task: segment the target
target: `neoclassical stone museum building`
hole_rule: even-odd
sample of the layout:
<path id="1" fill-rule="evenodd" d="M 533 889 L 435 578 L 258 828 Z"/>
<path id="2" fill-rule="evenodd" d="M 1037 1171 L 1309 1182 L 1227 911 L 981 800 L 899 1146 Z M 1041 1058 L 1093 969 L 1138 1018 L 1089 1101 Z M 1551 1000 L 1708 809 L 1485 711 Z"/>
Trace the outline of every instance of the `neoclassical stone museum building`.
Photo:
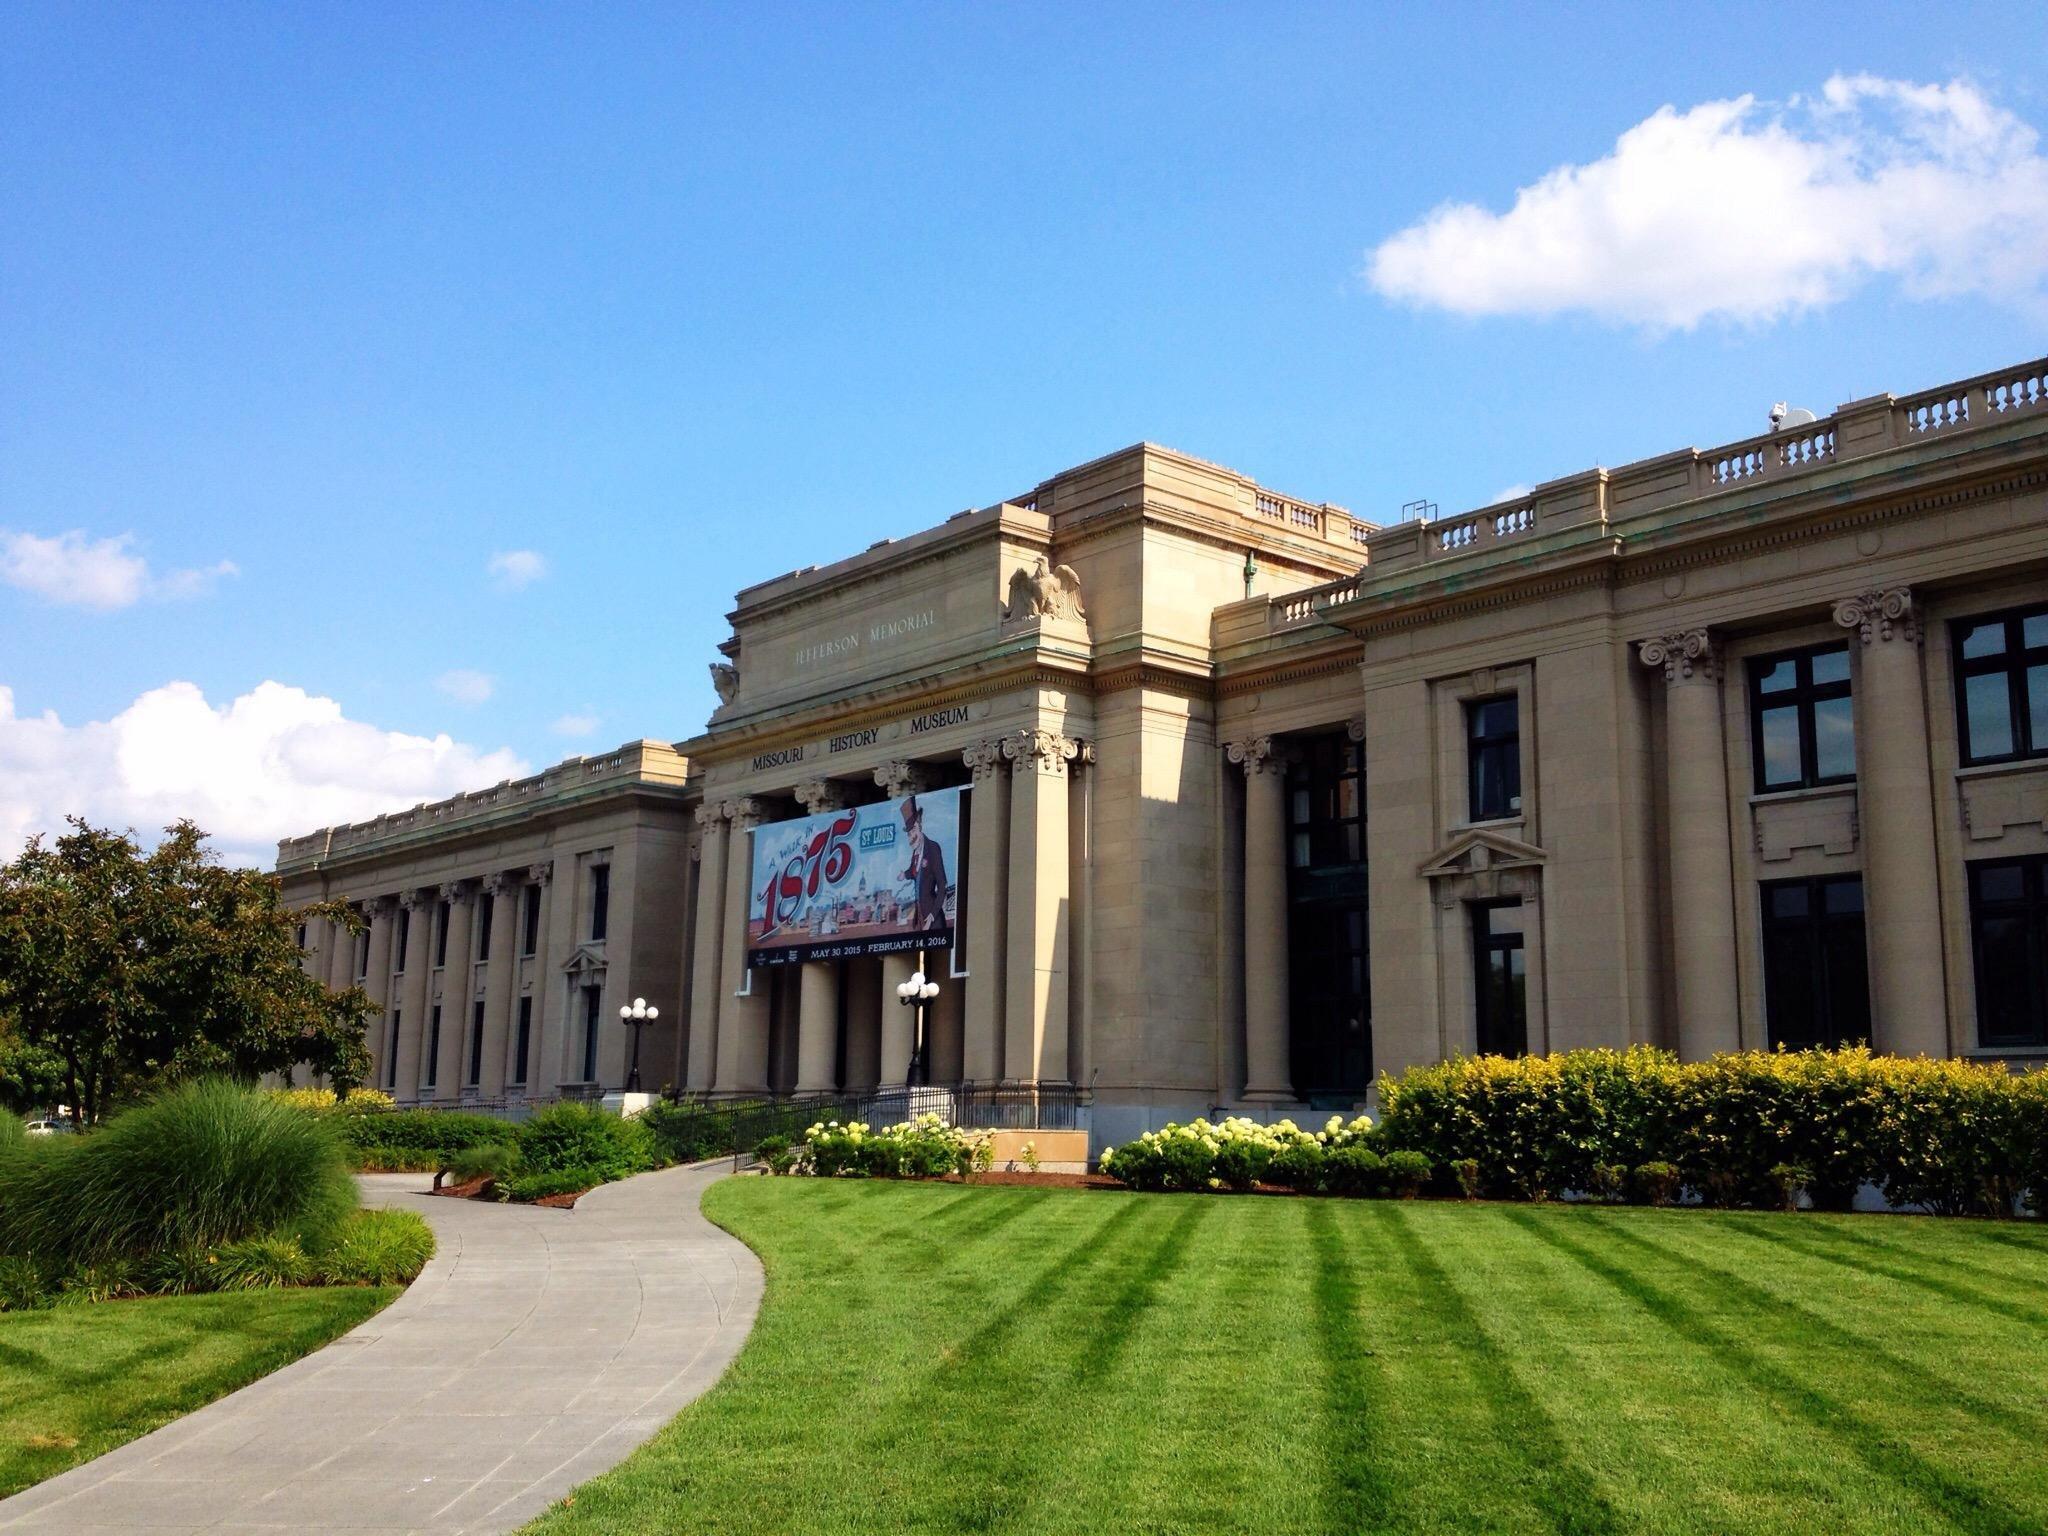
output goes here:
<path id="1" fill-rule="evenodd" d="M 1194 1111 L 1364 1103 L 1376 1075 L 1455 1054 L 1654 1042 L 1692 1058 L 1727 1048 L 1868 1039 L 1881 1051 L 2048 1060 L 2048 363 L 2035 362 L 1905 397 L 1879 395 L 1739 443 L 1574 474 L 1482 511 L 1379 525 L 1149 443 L 1064 471 L 1013 497 L 741 591 L 714 675 L 721 701 L 701 734 L 569 761 L 533 777 L 281 843 L 287 898 L 346 897 L 370 919 L 361 938 L 310 931 L 307 964 L 372 996 L 374 1080 L 406 1101 L 530 1100 L 625 1086 L 635 1041 L 618 1008 L 637 995 L 661 1011 L 639 1042 L 643 1083 L 720 1096 L 855 1090 L 904 1082 L 1071 1085 L 1088 1107 L 1097 1144 Z M 896 989 L 918 966 L 935 985 L 923 1037 Z"/>

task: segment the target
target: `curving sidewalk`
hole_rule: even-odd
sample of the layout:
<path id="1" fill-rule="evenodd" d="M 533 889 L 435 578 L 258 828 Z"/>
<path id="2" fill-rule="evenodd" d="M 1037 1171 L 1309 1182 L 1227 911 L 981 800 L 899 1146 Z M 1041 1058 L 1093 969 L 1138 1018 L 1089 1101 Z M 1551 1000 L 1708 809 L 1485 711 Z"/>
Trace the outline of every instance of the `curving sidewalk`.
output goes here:
<path id="1" fill-rule="evenodd" d="M 699 1195 L 729 1164 L 645 1174 L 592 1192 L 567 1211 L 426 1197 L 424 1176 L 366 1176 L 366 1204 L 404 1205 L 423 1212 L 435 1230 L 439 1252 L 417 1281 L 385 1310 L 336 1342 L 170 1425 L 0 1503 L 0 1532 L 500 1532 L 518 1527 L 579 1483 L 615 1464 L 709 1386 L 738 1351 L 758 1311 L 763 1276 L 753 1253 L 700 1216 Z"/>

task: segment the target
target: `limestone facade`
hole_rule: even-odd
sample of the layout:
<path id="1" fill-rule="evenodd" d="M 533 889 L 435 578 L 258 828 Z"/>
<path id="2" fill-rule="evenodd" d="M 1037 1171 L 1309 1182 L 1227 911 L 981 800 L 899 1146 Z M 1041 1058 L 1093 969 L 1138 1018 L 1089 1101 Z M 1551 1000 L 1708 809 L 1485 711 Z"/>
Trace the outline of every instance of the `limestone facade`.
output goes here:
<path id="1" fill-rule="evenodd" d="M 617 1005 L 641 994 L 663 1015 L 642 1043 L 643 1080 L 709 1094 L 821 1092 L 901 1083 L 913 1057 L 912 1021 L 893 996 L 915 955 L 749 968 L 745 937 L 753 829 L 812 811 L 966 785 L 957 942 L 923 961 L 941 988 L 929 1021 L 933 1081 L 1068 1083 L 1088 1097 L 1098 1143 L 1170 1117 L 1241 1106 L 1263 1114 L 1368 1101 L 1374 1075 L 1455 1053 L 1655 1042 L 1685 1053 L 1865 1035 L 1881 1050 L 2048 1060 L 2045 1000 L 2048 860 L 2048 377 L 2036 362 L 1912 396 L 1861 399 L 1810 425 L 1564 478 L 1477 513 L 1381 526 L 1148 443 L 1059 474 L 1027 493 L 740 592 L 714 679 L 721 702 L 702 732 L 280 845 L 287 897 L 346 896 L 372 919 L 360 945 L 309 934 L 307 963 L 338 986 L 360 978 L 386 1012 L 371 1034 L 378 1078 L 404 1099 L 538 1097 L 622 1086 L 630 1044 Z M 501 938 L 532 901 L 544 936 L 531 954 Z M 590 936 L 597 869 L 608 883 L 608 931 Z"/>

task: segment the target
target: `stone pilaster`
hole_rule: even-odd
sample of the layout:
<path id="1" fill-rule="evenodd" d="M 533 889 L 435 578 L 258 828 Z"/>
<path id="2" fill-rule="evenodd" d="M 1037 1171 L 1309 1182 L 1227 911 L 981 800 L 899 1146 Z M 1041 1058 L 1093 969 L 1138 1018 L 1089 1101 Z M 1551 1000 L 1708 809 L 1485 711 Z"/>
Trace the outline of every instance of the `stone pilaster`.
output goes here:
<path id="1" fill-rule="evenodd" d="M 765 984 L 742 993 L 749 980 L 746 957 L 751 889 L 752 832 L 762 818 L 761 804 L 750 797 L 726 802 L 731 832 L 728 847 L 719 1015 L 714 1091 L 722 1095 L 758 1095 L 767 1093 L 768 1035 L 768 991 Z"/>
<path id="2" fill-rule="evenodd" d="M 1896 587 L 1851 595 L 1833 604 L 1834 622 L 1858 634 L 1861 650 L 1855 700 L 1858 797 L 1866 880 L 1866 931 L 1872 973 L 1874 1046 L 1891 1054 L 1947 1056 L 1949 1048 L 1937 857 L 1918 613 L 1910 587 Z"/>
<path id="3" fill-rule="evenodd" d="M 1036 728 L 1003 739 L 1003 751 L 1012 769 L 1009 837 L 1004 1077 L 1026 1081 L 1062 1082 L 1068 1079 L 1069 1029 L 1069 764 L 1077 757 L 1080 743 L 1057 732 Z M 902 1070 L 894 1064 L 884 1064 L 887 1072 Z"/>
<path id="4" fill-rule="evenodd" d="M 797 1093 L 828 1093 L 836 1088 L 839 965 L 835 960 L 804 961 L 800 968 Z"/>
<path id="5" fill-rule="evenodd" d="M 402 998 L 395 1097 L 414 1102 L 421 1097 L 425 1041 L 430 1005 L 433 915 L 436 907 L 430 892 L 409 888 L 398 897 L 407 929 L 401 994 Z"/>
<path id="6" fill-rule="evenodd" d="M 964 893 L 967 928 L 962 1074 L 971 1082 L 995 1081 L 1003 1076 L 1005 1047 L 1003 974 L 1007 940 L 1008 848 L 1012 768 L 998 739 L 968 747 L 962 757 L 972 774 L 967 888 Z"/>
<path id="7" fill-rule="evenodd" d="M 1679 1052 L 1688 1061 L 1740 1047 L 1730 811 L 1720 692 L 1722 669 L 1719 647 L 1708 629 L 1694 628 L 1644 640 L 1638 646 L 1641 663 L 1662 670 L 1667 685 L 1666 732 L 1667 811 Z"/>
<path id="8" fill-rule="evenodd" d="M 393 1052 L 388 1019 L 393 940 L 395 935 L 396 905 L 392 897 L 379 897 L 370 902 L 370 939 L 366 990 L 375 1008 L 368 1023 L 371 1064 L 368 1086 L 383 1088 L 390 1080 Z"/>
<path id="9" fill-rule="evenodd" d="M 720 973 L 723 945 L 723 918 L 727 903 L 725 876 L 730 830 L 723 803 L 708 802 L 698 806 L 695 814 L 700 833 L 699 873 L 694 915 L 690 1026 L 685 1085 L 690 1092 L 709 1093 L 716 1075 L 716 1045 L 721 1002 Z"/>
<path id="10" fill-rule="evenodd" d="M 1246 1100 L 1256 1102 L 1292 1101 L 1288 895 L 1285 811 L 1286 752 L 1268 735 L 1225 744 L 1228 760 L 1241 766 L 1245 774 L 1244 879 L 1245 1026 Z"/>
<path id="11" fill-rule="evenodd" d="M 527 867 L 526 880 L 540 890 L 536 953 L 531 957 L 534 1006 L 525 1091 L 529 1094 L 554 1092 L 563 1017 L 555 1011 L 566 1007 L 565 992 L 558 979 L 568 951 L 562 945 L 574 942 L 566 932 L 558 940 L 554 927 L 553 861 L 543 861 Z"/>
<path id="12" fill-rule="evenodd" d="M 499 873 L 484 878 L 483 891 L 491 900 L 492 922 L 489 953 L 486 962 L 485 1011 L 479 1091 L 484 1098 L 500 1098 L 505 1091 L 509 1034 L 514 1004 L 517 951 L 521 937 L 523 883 L 517 877 Z"/>
<path id="13" fill-rule="evenodd" d="M 473 989 L 471 960 L 474 925 L 474 882 L 459 879 L 440 886 L 440 899 L 448 903 L 448 933 L 447 958 L 442 981 L 442 1013 L 435 1097 L 438 1101 L 459 1098 L 465 1083 Z"/>

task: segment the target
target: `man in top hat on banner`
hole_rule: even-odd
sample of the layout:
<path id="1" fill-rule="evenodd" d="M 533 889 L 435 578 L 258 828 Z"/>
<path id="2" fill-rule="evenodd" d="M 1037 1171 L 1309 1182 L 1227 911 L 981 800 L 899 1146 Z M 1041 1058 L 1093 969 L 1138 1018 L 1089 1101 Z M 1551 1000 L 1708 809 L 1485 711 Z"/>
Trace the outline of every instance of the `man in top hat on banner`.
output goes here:
<path id="1" fill-rule="evenodd" d="M 901 811 L 910 848 L 910 864 L 899 878 L 913 881 L 915 886 L 916 926 L 921 930 L 943 929 L 946 923 L 944 907 L 948 883 L 943 851 L 939 844 L 925 836 L 922 813 L 913 794 L 903 803 Z"/>

